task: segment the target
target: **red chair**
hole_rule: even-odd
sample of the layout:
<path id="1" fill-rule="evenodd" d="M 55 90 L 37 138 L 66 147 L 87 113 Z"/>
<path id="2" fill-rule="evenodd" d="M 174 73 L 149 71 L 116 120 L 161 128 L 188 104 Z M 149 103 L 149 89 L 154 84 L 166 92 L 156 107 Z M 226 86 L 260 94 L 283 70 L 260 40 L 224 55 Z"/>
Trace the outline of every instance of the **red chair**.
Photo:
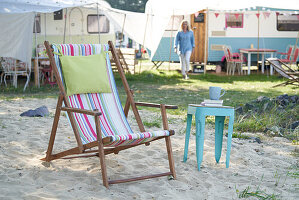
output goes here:
<path id="1" fill-rule="evenodd" d="M 56 84 L 56 83 L 54 80 L 52 83 L 51 78 L 53 72 L 52 70 L 52 66 L 50 65 L 46 66 L 48 67 L 44 67 L 40 69 L 41 72 L 44 79 L 45 80 L 44 85 L 47 84 L 51 85 L 52 86 Z"/>
<path id="2" fill-rule="evenodd" d="M 281 59 L 283 59 L 284 55 L 286 60 L 287 59 L 290 60 L 291 55 L 293 51 L 293 46 L 289 46 L 289 48 L 287 52 L 286 53 L 284 52 L 276 52 L 281 55 L 280 58 Z"/>
<path id="3" fill-rule="evenodd" d="M 234 75 L 234 73 L 237 66 L 238 72 L 238 74 L 243 74 L 242 65 L 244 60 L 243 58 L 243 54 L 235 53 L 231 53 L 230 47 L 224 46 L 224 53 L 226 58 L 227 66 L 227 74 Z"/>
<path id="4" fill-rule="evenodd" d="M 293 56 L 293 59 L 291 59 L 291 55 L 287 57 L 289 58 L 287 59 L 279 59 L 281 62 L 289 64 L 296 63 L 298 58 L 299 52 L 299 48 L 296 48 Z"/>

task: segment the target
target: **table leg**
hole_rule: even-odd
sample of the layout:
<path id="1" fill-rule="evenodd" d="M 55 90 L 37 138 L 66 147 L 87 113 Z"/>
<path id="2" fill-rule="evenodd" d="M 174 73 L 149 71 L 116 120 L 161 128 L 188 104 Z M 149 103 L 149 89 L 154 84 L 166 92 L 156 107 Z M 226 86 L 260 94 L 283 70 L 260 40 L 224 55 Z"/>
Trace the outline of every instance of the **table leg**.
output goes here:
<path id="1" fill-rule="evenodd" d="M 264 63 L 264 54 L 262 52 L 262 72 L 264 75 L 264 66 L 265 68 Z"/>
<path id="2" fill-rule="evenodd" d="M 215 159 L 217 163 L 219 162 L 221 155 L 222 147 L 223 135 L 224 123 L 225 117 L 223 116 L 215 116 Z"/>
<path id="3" fill-rule="evenodd" d="M 274 66 L 270 65 L 270 75 L 273 75 L 273 67 Z M 272 59 L 274 55 L 272 54 L 274 53 L 271 53 L 271 57 Z"/>
<path id="4" fill-rule="evenodd" d="M 34 59 L 34 80 L 35 86 L 36 86 L 40 85 L 38 84 L 39 80 L 38 81 L 39 77 L 38 62 L 38 60 L 36 59 Z"/>
<path id="5" fill-rule="evenodd" d="M 229 121 L 228 132 L 227 145 L 226 160 L 226 168 L 230 167 L 229 166 L 230 156 L 231 148 L 232 136 L 233 132 L 234 116 L 234 112 L 231 116 L 230 114 Z"/>
<path id="6" fill-rule="evenodd" d="M 186 162 L 187 160 L 188 151 L 189 141 L 191 128 L 192 120 L 192 114 L 187 114 L 187 125 L 186 129 L 185 144 L 184 155 L 183 162 Z"/>
<path id="7" fill-rule="evenodd" d="M 251 53 L 248 53 L 248 75 L 250 75 L 251 59 Z"/>
<path id="8" fill-rule="evenodd" d="M 196 118 L 196 153 L 197 159 L 198 171 L 200 171 L 201 161 L 202 163 L 203 157 L 204 139 L 205 125 L 205 115 L 197 115 Z"/>

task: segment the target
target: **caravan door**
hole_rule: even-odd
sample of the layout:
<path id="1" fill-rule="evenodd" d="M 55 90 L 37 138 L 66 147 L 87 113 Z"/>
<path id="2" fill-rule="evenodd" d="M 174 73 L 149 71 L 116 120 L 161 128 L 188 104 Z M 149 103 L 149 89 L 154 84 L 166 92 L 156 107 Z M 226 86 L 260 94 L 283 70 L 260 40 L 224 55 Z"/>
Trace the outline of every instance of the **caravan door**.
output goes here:
<path id="1" fill-rule="evenodd" d="M 199 11 L 197 17 L 193 13 L 191 16 L 191 26 L 192 30 L 194 33 L 195 44 L 195 48 L 193 53 L 191 56 L 190 61 L 193 62 L 204 63 L 204 55 L 205 45 L 206 25 L 206 15 L 205 10 L 201 10 L 203 11 Z"/>

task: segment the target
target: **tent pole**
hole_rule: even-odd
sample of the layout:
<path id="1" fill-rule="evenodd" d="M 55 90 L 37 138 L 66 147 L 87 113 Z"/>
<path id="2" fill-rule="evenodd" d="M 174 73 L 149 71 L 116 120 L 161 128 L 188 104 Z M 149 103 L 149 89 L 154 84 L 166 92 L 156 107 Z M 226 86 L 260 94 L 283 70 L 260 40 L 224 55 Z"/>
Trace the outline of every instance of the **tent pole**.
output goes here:
<path id="1" fill-rule="evenodd" d="M 44 22 L 45 26 L 44 24 L 45 28 L 45 33 L 44 37 L 45 41 L 47 40 L 47 36 L 46 31 L 47 33 L 46 28 L 46 13 L 44 13 Z"/>
<path id="2" fill-rule="evenodd" d="M 120 42 L 119 49 L 120 49 L 123 42 L 124 37 L 123 36 L 124 28 L 126 19 L 126 15 L 125 13 L 124 17 L 122 29 L 121 36 L 122 38 Z"/>
<path id="3" fill-rule="evenodd" d="M 101 43 L 100 38 L 100 26 L 99 17 L 99 13 L 98 2 L 97 4 L 97 15 L 98 27 L 98 31 L 99 41 L 99 45 Z"/>
<path id="4" fill-rule="evenodd" d="M 35 32 L 35 49 L 36 47 L 35 52 L 36 50 L 35 55 L 36 59 L 35 60 L 35 66 L 37 66 L 37 70 L 35 70 L 35 73 L 37 73 L 36 77 L 37 75 L 38 85 L 37 83 L 38 88 L 40 87 L 39 74 L 39 70 L 38 63 L 39 63 L 38 59 L 38 55 L 37 42 L 37 24 L 36 22 L 37 18 L 37 14 L 35 11 L 35 18 L 34 22 Z"/>
<path id="5" fill-rule="evenodd" d="M 147 14 L 146 24 L 145 25 L 145 29 L 143 41 L 143 45 L 142 43 L 143 49 L 144 47 L 145 41 L 147 28 L 148 20 L 149 16 L 148 18 L 149 14 Z M 141 61 L 140 63 L 139 70 L 139 75 L 141 72 Z M 141 54 L 142 56 L 142 51 Z"/>
<path id="6" fill-rule="evenodd" d="M 169 56 L 169 60 L 168 71 L 170 71 L 170 67 L 171 57 L 173 42 L 173 33 L 174 19 L 174 10 L 173 8 L 172 23 L 171 33 L 170 42 Z"/>
<path id="7" fill-rule="evenodd" d="M 65 20 L 64 27 L 64 33 L 63 40 L 63 44 L 65 44 L 66 34 L 66 28 L 67 14 L 67 9 L 66 7 L 66 12 L 64 16 Z"/>
<path id="8" fill-rule="evenodd" d="M 259 52 L 259 47 L 261 47 L 259 45 L 260 41 L 259 43 L 260 37 L 260 7 L 258 7 L 258 33 L 257 44 L 257 48 Z M 259 53 L 258 51 L 257 54 L 257 67 L 259 67 Z"/>
<path id="9" fill-rule="evenodd" d="M 204 56 L 204 74 L 206 74 L 207 57 L 207 53 L 208 39 L 208 19 L 209 11 L 207 6 L 206 11 L 206 17 L 205 32 L 205 43 L 204 47 L 205 45 Z"/>

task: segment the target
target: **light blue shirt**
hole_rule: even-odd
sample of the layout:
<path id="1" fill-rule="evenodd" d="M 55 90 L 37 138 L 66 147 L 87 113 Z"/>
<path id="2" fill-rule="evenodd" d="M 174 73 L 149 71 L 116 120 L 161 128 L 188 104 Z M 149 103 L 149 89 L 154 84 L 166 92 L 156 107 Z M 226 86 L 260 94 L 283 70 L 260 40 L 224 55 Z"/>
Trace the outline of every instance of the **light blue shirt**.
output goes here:
<path id="1" fill-rule="evenodd" d="M 177 33 L 175 40 L 175 48 L 179 46 L 179 50 L 181 54 L 185 54 L 188 51 L 192 51 L 192 50 L 195 46 L 194 40 L 194 36 L 193 31 L 189 31 L 185 32 L 181 31 Z"/>

